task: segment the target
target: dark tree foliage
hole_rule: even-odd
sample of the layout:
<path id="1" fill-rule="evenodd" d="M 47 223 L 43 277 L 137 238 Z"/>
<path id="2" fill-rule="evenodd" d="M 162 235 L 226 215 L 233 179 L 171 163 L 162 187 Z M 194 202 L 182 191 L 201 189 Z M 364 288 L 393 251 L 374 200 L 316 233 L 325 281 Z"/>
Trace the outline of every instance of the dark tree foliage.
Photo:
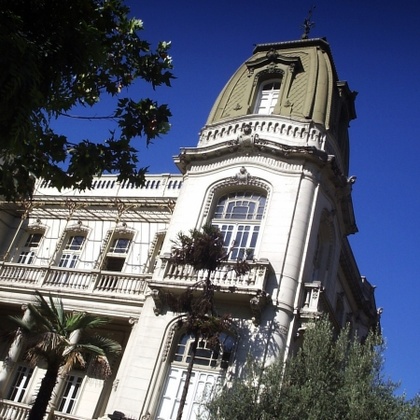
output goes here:
<path id="1" fill-rule="evenodd" d="M 137 169 L 137 151 L 133 144 L 135 137 L 144 136 L 146 143 L 168 131 L 170 112 L 166 105 L 160 105 L 148 98 L 138 99 L 123 96 L 123 92 L 136 81 L 141 80 L 153 86 L 170 85 L 172 64 L 168 51 L 170 43 L 161 42 L 153 52 L 149 43 L 139 37 L 143 22 L 128 17 L 129 10 L 121 0 L 2 0 L 0 10 L 0 193 L 9 200 L 17 200 L 31 195 L 35 179 L 39 177 L 49 180 L 54 188 L 90 188 L 93 177 L 106 172 L 119 173 L 119 180 L 127 179 L 137 185 L 142 185 L 147 168 Z M 55 119 L 68 115 L 76 108 L 93 108 L 103 97 L 115 97 L 115 109 L 106 117 L 110 122 L 110 135 L 98 144 L 83 138 L 73 143 L 64 135 L 53 129 Z"/>
<path id="2" fill-rule="evenodd" d="M 254 362 L 249 361 L 245 376 L 235 379 L 231 387 L 224 388 L 216 398 L 208 404 L 211 419 L 248 420 L 272 420 L 277 419 L 300 420 L 346 419 L 351 420 L 410 420 L 419 419 L 420 410 L 419 397 L 407 402 L 404 396 L 395 396 L 396 384 L 384 378 L 382 374 L 383 358 L 383 346 L 381 337 L 373 334 L 369 335 L 363 344 L 351 337 L 348 329 L 344 329 L 337 339 L 328 320 L 321 319 L 305 332 L 303 344 L 296 356 L 289 358 L 285 366 L 281 357 L 278 361 L 264 369 Z"/>
<path id="3" fill-rule="evenodd" d="M 220 347 L 219 334 L 229 330 L 232 322 L 229 314 L 220 315 L 215 312 L 214 299 L 215 286 L 211 280 L 212 274 L 224 261 L 228 259 L 229 253 L 223 246 L 223 238 L 218 227 L 208 224 L 203 226 L 201 230 L 195 229 L 191 230 L 189 234 L 179 233 L 172 252 L 171 262 L 178 265 L 190 265 L 195 271 L 207 270 L 207 276 L 203 282 L 199 282 L 178 296 L 167 295 L 169 307 L 176 312 L 185 314 L 179 321 L 179 327 L 184 328 L 186 332 L 194 336 L 194 341 L 190 349 L 190 360 L 187 370 L 183 392 L 181 398 L 177 415 L 177 420 L 181 420 L 187 395 L 197 347 L 199 339 L 206 339 L 210 346 L 216 348 Z M 248 264 L 244 261 L 237 261 L 234 269 L 240 274 L 248 270 Z"/>

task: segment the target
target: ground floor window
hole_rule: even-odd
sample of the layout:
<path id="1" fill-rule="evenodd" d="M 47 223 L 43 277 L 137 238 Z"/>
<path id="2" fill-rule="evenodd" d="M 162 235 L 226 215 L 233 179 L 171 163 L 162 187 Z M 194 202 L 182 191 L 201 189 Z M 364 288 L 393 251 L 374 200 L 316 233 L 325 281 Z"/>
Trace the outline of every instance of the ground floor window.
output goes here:
<path id="1" fill-rule="evenodd" d="M 183 413 L 182 419 L 196 420 L 203 420 L 207 419 L 207 414 L 205 406 L 206 402 L 211 398 L 216 389 L 218 384 L 222 382 L 222 375 L 219 373 L 193 370 L 188 391 L 187 398 Z M 180 401 L 185 383 L 185 379 L 187 370 L 181 367 L 171 366 L 167 378 L 157 417 L 158 420 L 171 420 L 176 419 Z"/>
<path id="2" fill-rule="evenodd" d="M 82 377 L 73 375 L 69 375 L 66 380 L 61 400 L 58 406 L 58 411 L 65 413 L 72 414 L 73 410 L 79 396 L 82 383 L 83 379 Z"/>
<path id="3" fill-rule="evenodd" d="M 189 385 L 186 402 L 183 411 L 182 420 L 207 420 L 208 414 L 205 405 L 212 397 L 222 382 L 231 359 L 236 343 L 235 339 L 230 334 L 220 333 L 218 339 L 218 345 L 211 344 L 208 340 L 202 338 L 198 341 L 195 353 L 193 369 Z M 187 368 L 193 354 L 192 345 L 195 340 L 192 334 L 181 335 L 174 351 L 172 362 L 169 368 L 156 418 L 158 420 L 176 420 L 180 402 L 186 381 Z"/>
<path id="4" fill-rule="evenodd" d="M 22 402 L 29 383 L 33 373 L 33 369 L 27 366 L 21 365 L 18 366 L 10 389 L 8 399 L 15 402 Z"/>

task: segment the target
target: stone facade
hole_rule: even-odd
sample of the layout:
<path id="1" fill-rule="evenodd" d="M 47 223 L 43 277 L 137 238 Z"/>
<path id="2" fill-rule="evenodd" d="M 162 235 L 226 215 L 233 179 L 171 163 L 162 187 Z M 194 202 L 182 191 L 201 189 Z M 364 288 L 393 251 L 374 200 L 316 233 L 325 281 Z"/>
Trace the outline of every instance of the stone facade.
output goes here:
<path id="1" fill-rule="evenodd" d="M 86 371 L 76 372 L 58 382 L 54 402 L 56 418 L 94 419 L 114 413 L 116 417 L 175 419 L 191 338 L 177 327 L 180 315 L 170 311 L 162 298 L 166 292 L 178 292 L 204 279 L 206 273 L 174 265 L 169 258 L 177 234 L 212 222 L 221 229 L 231 256 L 213 275 L 212 282 L 218 286 L 214 301 L 218 312 L 231 314 L 235 326 L 224 335 L 222 347 L 217 351 L 200 342 L 200 358 L 195 364 L 184 419 L 196 419 L 202 408 L 202 401 L 215 386 L 239 374 L 248 356 L 267 363 L 282 354 L 288 355 L 297 348 L 308 321 L 326 311 L 337 329 L 349 322 L 360 338 L 378 322 L 373 288 L 358 270 L 347 237 L 357 231 L 351 197 L 353 178 L 348 175 L 348 124 L 355 116 L 354 103 L 355 95 L 346 84 L 338 79 L 328 44 L 322 38 L 258 45 L 252 57 L 241 66 L 221 92 L 199 137 L 197 148 L 183 148 L 176 159 L 181 175 L 149 175 L 143 189 L 127 183 L 118 184 L 113 176 L 104 176 L 96 180 L 91 191 L 56 191 L 41 179 L 30 203 L 1 203 L 0 284 L 0 324 L 5 335 L 8 331 L 7 315 L 23 313 L 22 304 L 32 301 L 35 290 L 61 298 L 68 310 L 84 311 L 107 316 L 112 320 L 106 331 L 124 347 L 123 355 L 114 362 L 113 377 L 105 382 Z M 23 359 L 21 346 L 10 336 L 0 346 L 0 355 L 3 365 L 0 375 L 0 418 L 23 419 L 44 371 L 41 366 L 31 370 Z M 249 259 L 249 272 L 238 276 L 232 269 L 235 259 Z"/>

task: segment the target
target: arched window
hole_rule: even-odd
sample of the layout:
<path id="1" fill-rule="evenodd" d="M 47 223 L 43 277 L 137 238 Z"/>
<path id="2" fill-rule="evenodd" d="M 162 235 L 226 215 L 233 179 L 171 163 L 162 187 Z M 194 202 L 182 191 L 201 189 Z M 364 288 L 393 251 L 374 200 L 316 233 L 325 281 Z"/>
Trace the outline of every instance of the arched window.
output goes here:
<path id="1" fill-rule="evenodd" d="M 229 259 L 233 260 L 242 259 L 249 259 L 253 258 L 266 202 L 266 195 L 259 192 L 251 191 L 237 191 L 222 196 L 218 201 L 213 215 L 212 224 L 219 228 L 224 238 L 224 247 L 227 253 L 230 250 Z"/>
<path id="2" fill-rule="evenodd" d="M 211 397 L 217 385 L 221 383 L 231 359 L 236 344 L 234 338 L 228 334 L 224 333 L 219 335 L 219 345 L 213 347 L 206 339 L 199 339 L 186 402 L 182 418 L 193 420 L 207 418 L 205 404 Z M 190 334 L 183 334 L 178 341 L 166 379 L 162 396 L 156 419 L 159 420 L 171 420 L 176 419 L 179 405 L 183 390 L 187 371 L 187 367 L 191 359 L 192 352 L 191 347 L 194 341 L 194 336 Z"/>
<path id="3" fill-rule="evenodd" d="M 254 110 L 254 114 L 272 114 L 279 97 L 280 87 L 280 80 L 276 79 L 277 80 L 270 80 L 263 82 L 260 86 Z"/>

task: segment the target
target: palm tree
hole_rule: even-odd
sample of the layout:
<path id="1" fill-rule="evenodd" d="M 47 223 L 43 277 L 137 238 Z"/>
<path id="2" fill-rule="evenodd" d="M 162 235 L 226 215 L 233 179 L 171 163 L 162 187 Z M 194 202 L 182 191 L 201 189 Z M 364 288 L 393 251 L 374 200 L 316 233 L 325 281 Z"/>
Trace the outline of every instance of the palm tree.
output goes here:
<path id="1" fill-rule="evenodd" d="M 174 264 L 183 265 L 189 265 L 197 271 L 202 270 L 207 270 L 207 275 L 204 281 L 200 282 L 189 288 L 176 299 L 168 295 L 170 308 L 185 315 L 181 322 L 187 333 L 191 334 L 194 338 L 190 348 L 190 359 L 187 369 L 184 386 L 179 405 L 177 416 L 177 420 L 181 420 L 189 388 L 193 366 L 198 344 L 200 338 L 206 339 L 215 348 L 220 346 L 219 335 L 230 327 L 231 323 L 230 315 L 221 316 L 216 313 L 214 307 L 214 286 L 211 280 L 212 273 L 228 258 L 230 252 L 225 250 L 223 238 L 218 227 L 208 224 L 203 226 L 202 230 L 194 229 L 187 234 L 179 233 L 173 250 L 171 260 Z M 234 270 L 239 274 L 244 274 L 249 268 L 247 261 L 237 261 Z"/>
<path id="2" fill-rule="evenodd" d="M 95 330 L 109 322 L 106 318 L 79 312 L 65 312 L 61 299 L 54 300 L 50 295 L 48 301 L 38 291 L 36 304 L 28 304 L 29 316 L 26 320 L 15 317 L 9 317 L 18 328 L 18 333 L 24 338 L 26 346 L 26 358 L 33 367 L 43 361 L 46 366 L 46 372 L 33 405 L 29 414 L 28 420 L 42 420 L 45 414 L 55 386 L 59 377 L 67 374 L 76 366 L 84 367 L 86 363 L 86 355 L 92 355 L 92 361 L 104 377 L 108 377 L 111 373 L 110 365 L 108 357 L 113 354 L 121 353 L 121 345 L 115 341 L 106 337 L 98 335 Z"/>

